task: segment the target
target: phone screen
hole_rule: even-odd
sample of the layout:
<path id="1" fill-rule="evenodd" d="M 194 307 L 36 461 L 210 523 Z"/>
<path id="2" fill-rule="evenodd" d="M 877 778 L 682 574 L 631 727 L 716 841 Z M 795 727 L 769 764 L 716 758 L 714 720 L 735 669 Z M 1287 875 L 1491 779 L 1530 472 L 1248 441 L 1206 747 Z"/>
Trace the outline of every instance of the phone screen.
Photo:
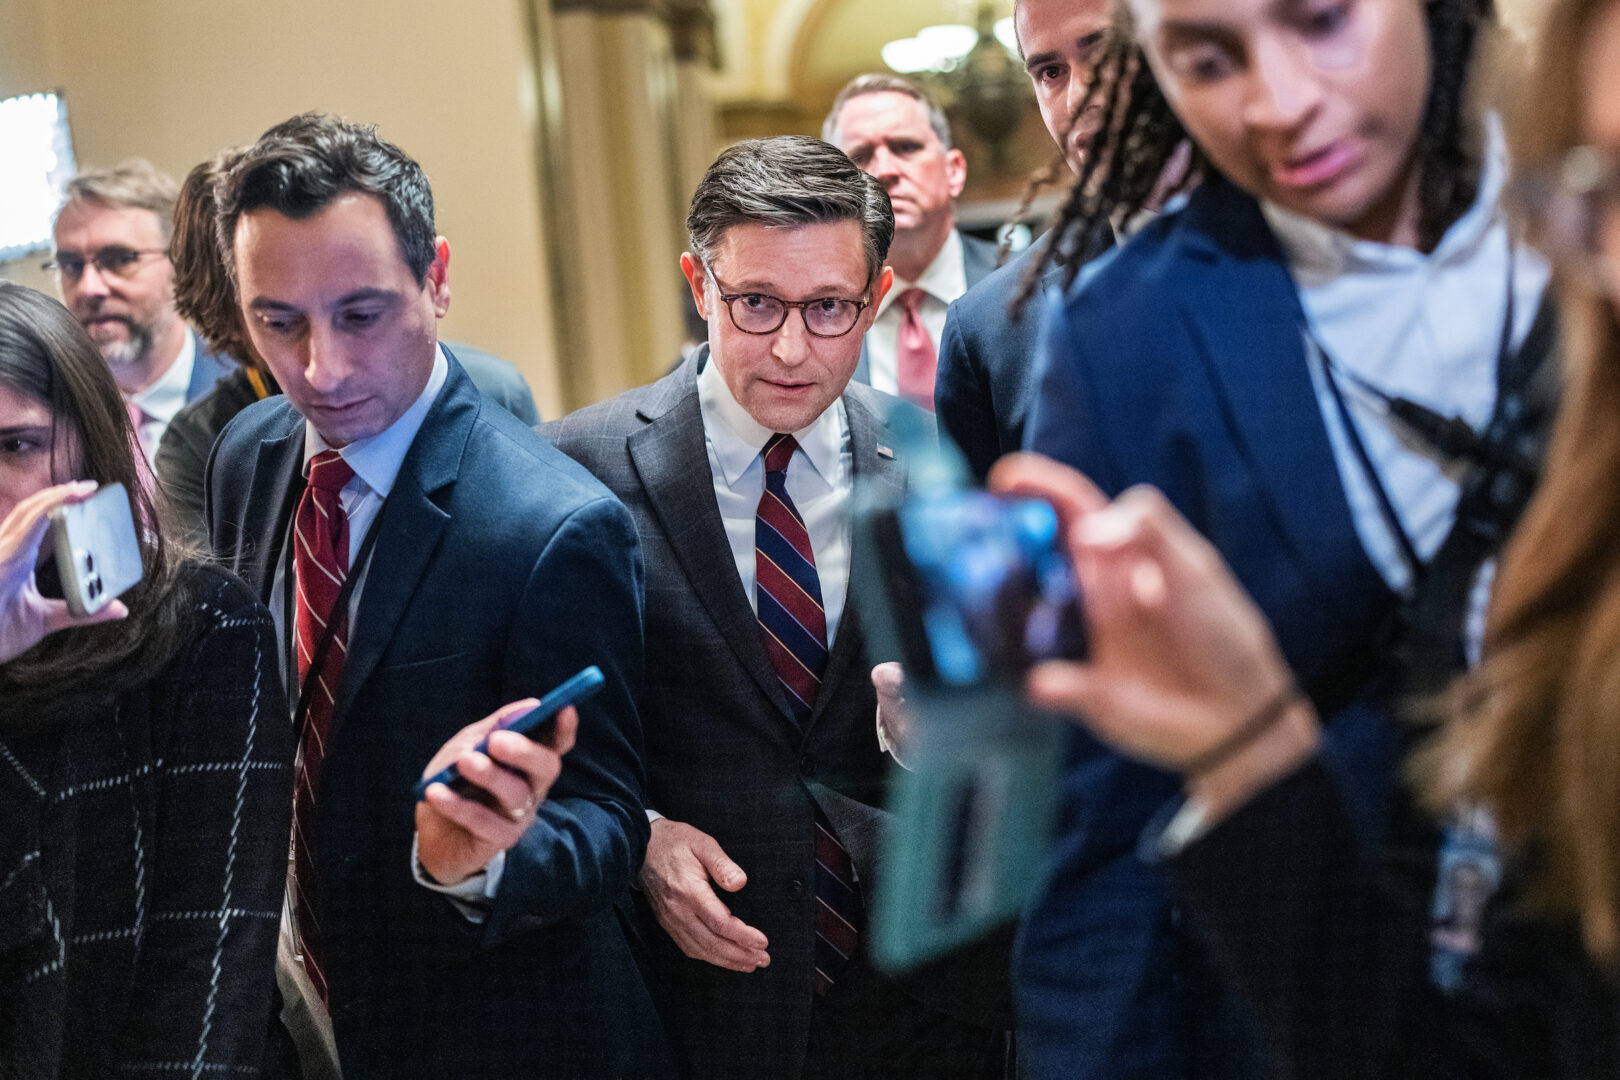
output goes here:
<path id="1" fill-rule="evenodd" d="M 955 491 L 942 496 L 910 498 L 894 511 L 894 523 L 909 573 L 899 582 L 895 608 L 909 642 L 907 661 L 919 662 L 941 682 L 962 687 L 988 680 L 1018 679 L 1031 665 L 1046 659 L 1084 657 L 1085 633 L 1078 588 L 1061 545 L 1056 512 L 1039 500 L 1000 498 L 981 491 Z"/>

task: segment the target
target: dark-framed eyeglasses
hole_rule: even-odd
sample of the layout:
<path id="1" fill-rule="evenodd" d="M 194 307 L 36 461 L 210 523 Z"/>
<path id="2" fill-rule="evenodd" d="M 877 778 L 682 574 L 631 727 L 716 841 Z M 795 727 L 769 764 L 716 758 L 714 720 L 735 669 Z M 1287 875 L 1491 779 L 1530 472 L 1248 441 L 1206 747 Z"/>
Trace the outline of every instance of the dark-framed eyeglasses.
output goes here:
<path id="1" fill-rule="evenodd" d="M 168 257 L 168 249 L 135 249 L 119 245 L 110 245 L 87 256 L 71 252 L 58 252 L 53 259 L 41 265 L 44 270 L 53 272 L 66 281 L 78 281 L 88 265 L 92 265 L 104 276 L 127 278 L 134 274 L 142 259 L 154 256 Z"/>
<path id="2" fill-rule="evenodd" d="M 1514 196 L 1529 225 L 1532 236 L 1544 253 L 1578 271 L 1613 283 L 1620 282 L 1620 261 L 1611 252 L 1620 238 L 1620 152 L 1593 146 L 1576 146 L 1555 163 L 1525 170 L 1514 184 Z M 1610 246 L 1611 254 L 1604 256 L 1605 246 Z"/>
<path id="3" fill-rule="evenodd" d="M 730 319 L 739 331 L 753 335 L 770 335 L 784 326 L 790 309 L 797 308 L 808 333 L 815 337 L 834 338 L 845 336 L 856 326 L 863 311 L 871 302 L 869 298 L 855 299 L 827 297 L 806 301 L 789 301 L 768 294 L 753 292 L 729 293 L 721 291 L 718 298 L 726 305 Z M 720 291 L 726 288 L 711 273 L 710 277 Z"/>

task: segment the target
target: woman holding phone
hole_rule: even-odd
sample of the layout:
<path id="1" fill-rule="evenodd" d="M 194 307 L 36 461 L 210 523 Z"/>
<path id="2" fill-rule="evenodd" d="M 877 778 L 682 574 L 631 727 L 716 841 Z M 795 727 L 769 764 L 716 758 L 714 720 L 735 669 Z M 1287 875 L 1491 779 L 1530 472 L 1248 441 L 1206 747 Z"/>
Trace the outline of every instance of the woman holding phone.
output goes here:
<path id="1" fill-rule="evenodd" d="M 1541 485 L 1504 553 L 1492 596 L 1483 664 L 1439 704 L 1439 732 L 1406 756 L 1397 842 L 1374 851 L 1352 829 L 1344 793 L 1323 763 L 1323 715 L 1297 687 L 1273 628 L 1218 553 L 1156 489 L 1133 488 L 1112 501 L 1080 474 L 1040 457 L 1004 461 L 991 480 L 999 490 L 1048 497 L 1061 509 L 1087 599 L 1092 659 L 1037 668 L 1029 683 L 1034 701 L 1072 714 L 1118 751 L 1179 776 L 1186 801 L 1152 841 L 1192 922 L 1204 929 L 1223 974 L 1244 993 L 1286 1077 L 1584 1077 L 1620 1075 L 1620 576 L 1620 68 L 1620 0 L 1555 0 L 1542 35 L 1536 78 L 1512 89 L 1522 108 L 1514 151 L 1531 239 L 1556 260 L 1564 323 L 1564 392 Z M 1437 977 L 1435 915 L 1481 905 L 1442 902 L 1441 883 L 1482 864 L 1448 856 L 1437 821 L 1461 816 L 1488 820 L 1505 864 L 1479 930 L 1481 943 L 1454 983 Z"/>
<path id="2" fill-rule="evenodd" d="M 236 578 L 186 558 L 166 540 L 160 515 L 137 481 L 134 436 L 112 375 L 82 328 L 61 305 L 33 290 L 0 282 L 0 762 L 0 1077 L 55 1077 L 257 1075 L 268 1021 L 289 831 L 292 741 L 275 665 L 274 635 L 268 615 Z M 77 619 L 63 606 L 46 525 L 49 510 L 113 482 L 132 492 L 144 579 L 96 615 Z"/>

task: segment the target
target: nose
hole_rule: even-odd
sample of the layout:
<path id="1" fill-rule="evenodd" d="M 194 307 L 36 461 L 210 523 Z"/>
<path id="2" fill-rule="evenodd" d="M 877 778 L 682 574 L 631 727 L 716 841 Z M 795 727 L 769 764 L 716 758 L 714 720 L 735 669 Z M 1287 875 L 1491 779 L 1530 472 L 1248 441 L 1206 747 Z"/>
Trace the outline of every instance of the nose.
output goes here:
<path id="1" fill-rule="evenodd" d="M 1255 44 L 1252 54 L 1249 88 L 1244 107 L 1244 122 L 1251 127 L 1277 131 L 1288 131 L 1298 127 L 1307 120 L 1322 100 L 1323 90 L 1319 74 L 1307 50 L 1299 44 L 1265 39 Z"/>
<path id="2" fill-rule="evenodd" d="M 111 292 L 109 278 L 93 261 L 87 261 L 80 276 L 74 281 L 63 278 L 63 293 L 87 299 L 107 297 Z"/>
<path id="3" fill-rule="evenodd" d="M 899 179 L 898 157 L 883 146 L 878 146 L 873 152 L 867 168 L 868 173 L 886 185 L 890 184 Z"/>
<path id="4" fill-rule="evenodd" d="M 786 366 L 793 367 L 803 362 L 810 354 L 811 340 L 800 309 L 790 309 L 786 320 L 773 337 L 771 348 L 772 356 Z"/>
<path id="5" fill-rule="evenodd" d="M 318 323 L 309 332 L 305 339 L 303 363 L 304 377 L 309 386 L 318 393 L 331 394 L 341 388 L 352 371 L 337 335 L 330 327 Z"/>

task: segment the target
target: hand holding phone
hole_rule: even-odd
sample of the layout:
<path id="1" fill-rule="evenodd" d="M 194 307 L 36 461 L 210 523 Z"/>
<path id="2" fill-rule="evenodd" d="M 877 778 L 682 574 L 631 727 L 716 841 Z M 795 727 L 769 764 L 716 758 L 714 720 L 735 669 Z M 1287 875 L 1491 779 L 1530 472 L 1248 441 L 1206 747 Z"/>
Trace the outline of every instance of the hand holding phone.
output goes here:
<path id="1" fill-rule="evenodd" d="M 46 552 L 54 549 L 49 536 L 53 510 L 89 501 L 98 489 L 95 481 L 78 481 L 43 489 L 18 502 L 0 523 L 0 664 L 8 661 L 28 650 L 51 633 L 64 629 L 123 618 L 128 612 L 122 603 L 110 597 L 91 614 L 77 614 L 65 600 L 46 598 L 38 591 L 34 571 Z"/>
<path id="2" fill-rule="evenodd" d="M 66 501 L 50 510 L 57 569 L 66 603 L 74 615 L 82 617 L 92 615 L 141 580 L 143 572 L 140 550 L 129 496 L 123 485 L 114 483 L 100 488 L 93 496 L 81 502 Z"/>

